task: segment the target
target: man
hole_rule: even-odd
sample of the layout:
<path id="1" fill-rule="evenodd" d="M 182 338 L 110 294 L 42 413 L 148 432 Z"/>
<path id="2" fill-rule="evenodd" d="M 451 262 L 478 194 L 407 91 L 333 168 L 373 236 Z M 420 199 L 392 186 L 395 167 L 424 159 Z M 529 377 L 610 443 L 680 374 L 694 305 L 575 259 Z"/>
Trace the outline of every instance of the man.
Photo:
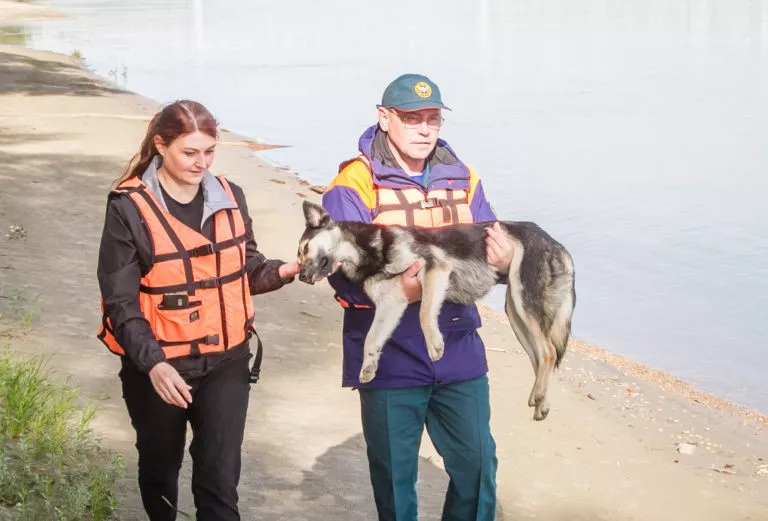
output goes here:
<path id="1" fill-rule="evenodd" d="M 400 277 L 411 304 L 382 352 L 376 378 L 366 385 L 359 382 L 364 340 L 373 319 L 372 303 L 359 287 L 339 273 L 328 279 L 336 291 L 336 298 L 345 309 L 343 331 L 343 385 L 359 389 L 363 427 L 376 506 L 381 521 L 417 521 L 416 484 L 419 448 L 424 426 L 443 459 L 450 479 L 443 512 L 443 521 L 494 520 L 495 511 L 496 446 L 490 431 L 490 408 L 485 349 L 477 330 L 482 324 L 476 306 L 445 303 L 438 322 L 445 339 L 444 355 L 437 363 L 430 360 L 418 321 L 421 291 L 418 275 L 421 266 L 413 265 Z M 366 129 L 359 141 L 360 156 L 341 165 L 340 171 L 323 197 L 323 204 L 333 220 L 434 227 L 455 223 L 492 221 L 496 218 L 475 172 L 460 160 L 446 142 L 438 138 L 445 109 L 438 86 L 424 75 L 408 74 L 396 78 L 386 89 L 378 109 L 378 124 Z M 514 250 L 497 225 L 489 226 L 486 247 L 489 262 L 502 274 L 507 274 Z"/>

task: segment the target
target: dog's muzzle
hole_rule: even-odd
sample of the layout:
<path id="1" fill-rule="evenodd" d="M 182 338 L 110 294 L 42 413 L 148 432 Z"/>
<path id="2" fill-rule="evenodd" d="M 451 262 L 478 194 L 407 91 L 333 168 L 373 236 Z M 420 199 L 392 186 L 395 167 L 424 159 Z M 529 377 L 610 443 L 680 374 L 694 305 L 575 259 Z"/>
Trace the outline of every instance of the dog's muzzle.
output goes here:
<path id="1" fill-rule="evenodd" d="M 313 276 L 312 275 L 308 275 L 305 270 L 302 269 L 299 274 L 299 280 L 302 282 L 309 284 L 314 284 Z"/>
<path id="2" fill-rule="evenodd" d="M 317 262 L 309 261 L 302 264 L 302 268 L 299 274 L 299 280 L 308 284 L 312 284 L 331 275 L 333 266 L 331 260 L 326 257 L 321 257 Z"/>

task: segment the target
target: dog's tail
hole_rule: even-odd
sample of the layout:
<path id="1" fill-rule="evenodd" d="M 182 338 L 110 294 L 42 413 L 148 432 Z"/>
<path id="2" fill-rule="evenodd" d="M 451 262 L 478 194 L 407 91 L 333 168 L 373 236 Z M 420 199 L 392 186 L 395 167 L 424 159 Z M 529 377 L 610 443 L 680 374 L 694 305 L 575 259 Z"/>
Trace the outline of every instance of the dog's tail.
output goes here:
<path id="1" fill-rule="evenodd" d="M 564 264 L 566 270 L 558 275 L 555 285 L 555 293 L 558 304 L 554 311 L 552 324 L 549 337 L 556 350 L 556 355 L 555 368 L 559 366 L 565 354 L 567 345 L 571 330 L 571 320 L 576 301 L 575 288 L 575 275 L 572 260 L 567 252 Z"/>

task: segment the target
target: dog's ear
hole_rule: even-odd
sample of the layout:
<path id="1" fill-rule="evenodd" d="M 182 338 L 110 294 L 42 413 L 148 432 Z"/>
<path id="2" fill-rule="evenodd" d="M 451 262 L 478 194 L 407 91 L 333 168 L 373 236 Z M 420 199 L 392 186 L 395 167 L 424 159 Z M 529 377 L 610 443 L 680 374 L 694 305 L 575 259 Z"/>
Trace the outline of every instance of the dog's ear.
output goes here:
<path id="1" fill-rule="evenodd" d="M 318 205 L 305 200 L 303 203 L 303 209 L 307 228 L 321 228 L 327 226 L 331 220 L 329 215 L 325 209 Z"/>

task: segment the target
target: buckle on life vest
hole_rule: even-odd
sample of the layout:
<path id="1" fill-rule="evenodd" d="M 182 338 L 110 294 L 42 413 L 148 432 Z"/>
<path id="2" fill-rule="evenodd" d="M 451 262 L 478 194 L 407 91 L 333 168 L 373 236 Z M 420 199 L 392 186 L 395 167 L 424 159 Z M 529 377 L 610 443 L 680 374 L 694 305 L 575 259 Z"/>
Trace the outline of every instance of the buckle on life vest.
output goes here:
<path id="1" fill-rule="evenodd" d="M 201 289 L 210 289 L 217 288 L 221 286 L 221 281 L 219 277 L 214 277 L 216 278 L 204 279 L 198 283 Z"/>
<path id="2" fill-rule="evenodd" d="M 436 207 L 440 206 L 440 201 L 434 198 L 429 198 L 431 199 L 426 199 L 419 202 L 419 207 L 422 209 L 427 209 Z"/>
<path id="3" fill-rule="evenodd" d="M 218 333 L 213 335 L 209 335 L 203 338 L 200 343 L 210 345 L 217 345 L 219 342 L 219 337 Z"/>
<path id="4" fill-rule="evenodd" d="M 206 244 L 195 248 L 189 251 L 191 257 L 211 255 L 216 252 L 213 244 Z"/>

